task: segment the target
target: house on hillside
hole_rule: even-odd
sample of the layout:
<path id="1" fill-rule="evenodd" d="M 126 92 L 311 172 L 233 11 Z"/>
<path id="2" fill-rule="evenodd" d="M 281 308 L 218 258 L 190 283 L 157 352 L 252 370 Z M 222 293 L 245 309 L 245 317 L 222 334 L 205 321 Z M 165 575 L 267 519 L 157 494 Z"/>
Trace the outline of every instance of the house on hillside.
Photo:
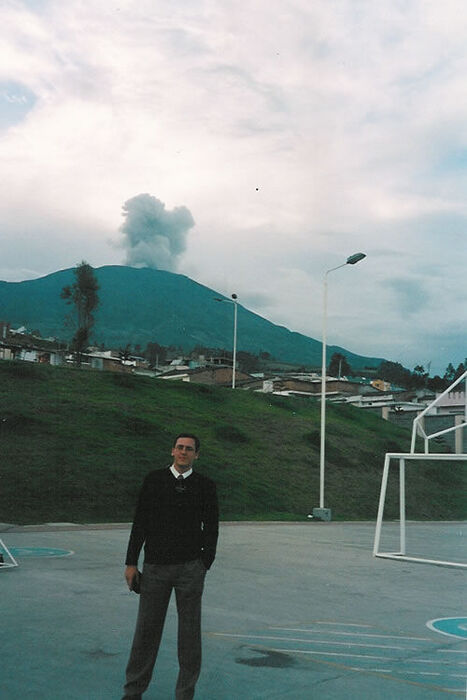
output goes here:
<path id="1" fill-rule="evenodd" d="M 430 410 L 430 414 L 443 415 L 464 415 L 466 410 L 466 398 L 465 391 L 452 391 L 440 399 L 438 403 Z M 442 395 L 438 393 L 437 397 Z"/>
<path id="2" fill-rule="evenodd" d="M 171 358 L 167 358 L 165 364 L 160 364 L 156 367 L 151 368 L 157 371 L 167 373 L 173 370 L 181 372 L 214 366 L 221 366 L 232 367 L 233 358 L 222 355 L 215 355 L 207 356 L 204 354 L 198 354 L 193 352 L 189 355 L 178 355 Z M 240 365 L 237 360 L 236 364 L 237 372 Z"/>
<path id="3" fill-rule="evenodd" d="M 120 351 L 114 350 L 105 350 L 94 347 L 89 347 L 87 352 L 82 354 L 82 364 L 96 370 L 103 371 L 126 372 L 136 372 L 136 370 L 149 370 L 149 364 L 146 359 L 135 355 L 125 354 Z M 73 355 L 69 355 L 67 360 L 73 363 L 74 359 Z M 154 372 L 152 376 L 156 376 Z"/>
<path id="4" fill-rule="evenodd" d="M 0 340 L 4 340 L 8 337 L 10 333 L 11 326 L 10 322 L 0 321 Z"/>
<path id="5" fill-rule="evenodd" d="M 105 351 L 95 351 L 87 353 L 83 355 L 84 360 L 92 369 L 104 371 L 125 372 L 131 372 L 134 367 L 134 364 L 128 361 L 122 361 L 119 355 L 115 355 L 110 349 Z"/>
<path id="6" fill-rule="evenodd" d="M 0 341 L 0 360 L 14 360 L 14 349 L 10 346 Z"/>
<path id="7" fill-rule="evenodd" d="M 300 373 L 315 374 L 313 375 L 318 376 L 322 367 L 305 365 L 302 363 L 293 363 L 270 359 L 261 359 L 261 366 L 265 372 L 275 375 L 289 375 Z"/>
<path id="8" fill-rule="evenodd" d="M 192 369 L 185 367 L 182 369 L 173 369 L 160 374 L 158 378 L 169 380 L 179 380 L 192 383 L 220 386 L 232 386 L 232 367 L 216 365 L 203 367 Z M 241 371 L 237 370 L 235 374 L 236 382 L 236 386 L 240 387 L 249 382 L 254 381 L 254 378 L 250 375 Z"/>
<path id="9" fill-rule="evenodd" d="M 370 382 L 371 386 L 380 391 L 390 391 L 391 387 L 391 386 L 390 382 L 380 379 L 375 379 Z"/>
<path id="10" fill-rule="evenodd" d="M 10 324 L 5 322 L 0 322 L 0 360 L 20 360 L 42 364 L 59 365 L 63 364 L 65 360 L 65 346 L 54 339 L 45 339 L 37 335 L 29 333 L 26 328 L 20 328 L 15 330 L 11 329 Z"/>
<path id="11" fill-rule="evenodd" d="M 275 393 L 283 395 L 307 395 L 321 398 L 321 378 L 314 373 L 310 374 L 301 373 L 297 375 L 279 376 L 272 377 L 264 380 L 261 390 L 265 393 Z M 327 377 L 326 382 L 326 397 L 340 399 L 338 398 L 353 394 L 357 391 L 362 391 L 362 384 L 343 379 L 336 379 Z M 368 386 L 368 390 L 374 391 Z"/>
<path id="12" fill-rule="evenodd" d="M 417 413 L 424 408 L 417 403 L 403 400 L 395 394 L 388 392 L 378 392 L 376 393 L 360 394 L 346 397 L 344 402 L 359 408 L 368 409 L 381 415 L 386 418 L 388 417 L 387 411 L 383 411 L 384 408 L 398 412 L 404 412 L 408 411 Z"/>
<path id="13" fill-rule="evenodd" d="M 265 393 L 272 393 L 286 396 L 299 395 L 317 395 L 321 390 L 321 384 L 319 379 L 315 380 L 310 380 L 292 376 L 277 376 L 263 380 L 261 391 Z"/>

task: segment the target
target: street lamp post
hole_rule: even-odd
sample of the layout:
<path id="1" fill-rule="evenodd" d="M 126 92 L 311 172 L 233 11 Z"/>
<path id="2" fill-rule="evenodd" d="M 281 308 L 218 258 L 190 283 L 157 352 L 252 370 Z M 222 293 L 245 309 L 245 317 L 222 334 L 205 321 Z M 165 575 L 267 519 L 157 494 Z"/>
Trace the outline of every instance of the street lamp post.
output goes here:
<path id="1" fill-rule="evenodd" d="M 235 389 L 236 383 L 236 364 L 237 342 L 237 323 L 238 297 L 234 292 L 231 296 L 233 299 L 215 298 L 215 301 L 224 302 L 233 304 L 234 310 L 234 317 L 233 340 L 233 357 L 232 380 L 232 389 Z"/>
<path id="2" fill-rule="evenodd" d="M 325 432 L 326 410 L 326 353 L 327 331 L 327 290 L 328 284 L 327 279 L 329 273 L 347 265 L 354 265 L 366 257 L 365 253 L 357 253 L 348 257 L 345 263 L 326 271 L 324 277 L 323 302 L 323 319 L 322 342 L 322 363 L 321 386 L 321 416 L 320 439 L 320 487 L 319 508 L 314 508 L 312 514 L 316 519 L 327 520 L 331 520 L 331 510 L 324 507 L 324 488 L 325 466 Z"/>
<path id="3" fill-rule="evenodd" d="M 238 307 L 237 296 L 236 294 L 232 294 L 233 303 L 234 307 L 234 324 L 233 347 L 233 357 L 232 380 L 232 389 L 235 389 L 236 371 L 236 364 L 237 342 L 237 315 Z"/>

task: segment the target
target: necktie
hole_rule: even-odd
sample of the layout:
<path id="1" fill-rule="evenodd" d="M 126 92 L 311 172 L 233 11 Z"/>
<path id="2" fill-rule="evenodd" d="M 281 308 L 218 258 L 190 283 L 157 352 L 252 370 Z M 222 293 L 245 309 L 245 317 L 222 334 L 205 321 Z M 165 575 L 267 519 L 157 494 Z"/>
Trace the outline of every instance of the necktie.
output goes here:
<path id="1" fill-rule="evenodd" d="M 180 474 L 177 478 L 177 479 L 176 491 L 179 493 L 183 493 L 185 490 L 184 477 L 181 475 Z"/>

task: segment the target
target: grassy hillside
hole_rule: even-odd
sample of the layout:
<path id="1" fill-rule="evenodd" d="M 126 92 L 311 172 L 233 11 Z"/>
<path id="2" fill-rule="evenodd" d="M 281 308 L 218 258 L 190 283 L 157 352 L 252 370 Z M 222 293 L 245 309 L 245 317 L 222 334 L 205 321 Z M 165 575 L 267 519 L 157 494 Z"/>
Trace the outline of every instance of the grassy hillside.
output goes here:
<path id="1" fill-rule="evenodd" d="M 170 464 L 171 437 L 184 430 L 198 432 L 203 446 L 197 468 L 217 481 L 222 519 L 303 519 L 319 501 L 319 405 L 306 400 L 284 398 L 132 376 L 0 361 L 0 424 L 1 436 L 0 497 L 0 521 L 17 523 L 126 521 L 132 518 L 136 495 L 143 476 L 152 469 Z M 386 451 L 406 451 L 409 447 L 410 433 L 357 408 L 329 406 L 325 505 L 332 508 L 334 519 L 375 519 L 384 455 Z M 407 469 L 408 518 L 464 518 L 462 469 L 451 465 L 430 463 Z M 390 504 L 385 515 L 397 518 L 397 479 L 390 480 Z"/>

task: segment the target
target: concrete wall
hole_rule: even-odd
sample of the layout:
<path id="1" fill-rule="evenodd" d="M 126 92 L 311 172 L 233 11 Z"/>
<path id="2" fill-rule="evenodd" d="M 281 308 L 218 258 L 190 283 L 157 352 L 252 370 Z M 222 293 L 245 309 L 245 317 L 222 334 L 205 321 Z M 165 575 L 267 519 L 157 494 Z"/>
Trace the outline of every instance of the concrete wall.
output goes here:
<path id="1" fill-rule="evenodd" d="M 452 427 L 455 423 L 456 416 L 452 415 L 428 415 L 424 417 L 425 425 L 425 431 L 430 434 Z M 415 412 L 399 412 L 389 411 L 388 420 L 393 423 L 412 430 L 413 421 L 416 416 Z M 450 451 L 456 452 L 455 436 L 458 431 L 454 431 L 438 438 L 434 439 L 440 444 L 444 444 L 448 446 Z M 462 451 L 467 452 L 467 429 L 465 428 L 460 432 L 463 432 L 463 446 Z"/>

